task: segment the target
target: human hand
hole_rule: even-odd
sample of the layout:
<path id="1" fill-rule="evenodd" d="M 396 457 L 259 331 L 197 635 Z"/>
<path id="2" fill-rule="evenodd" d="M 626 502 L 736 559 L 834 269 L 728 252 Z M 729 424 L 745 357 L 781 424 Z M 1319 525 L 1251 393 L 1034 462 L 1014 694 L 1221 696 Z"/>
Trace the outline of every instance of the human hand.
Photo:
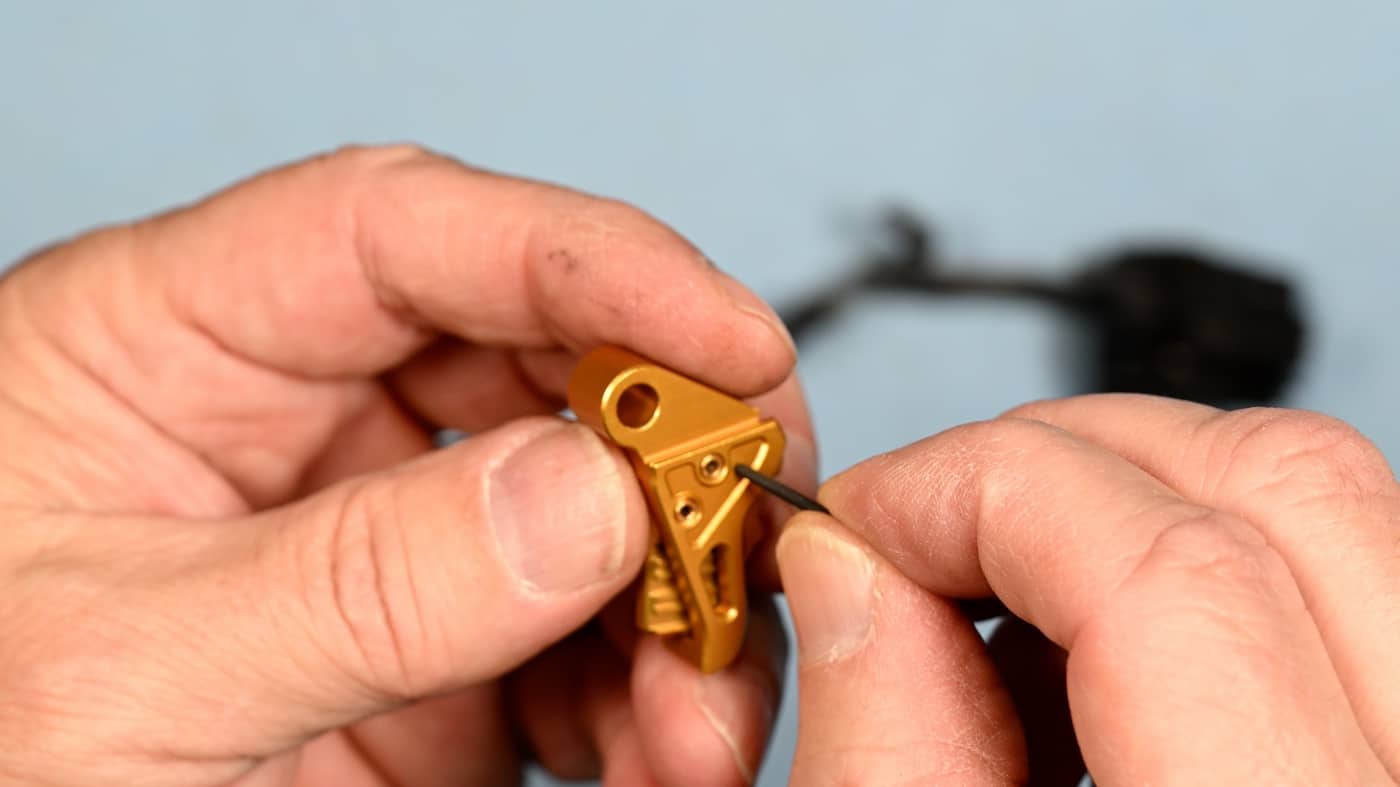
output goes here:
<path id="1" fill-rule="evenodd" d="M 638 573 L 649 537 L 646 507 L 625 460 L 587 429 L 556 417 L 575 355 L 603 343 L 619 344 L 759 404 L 789 431 L 788 481 L 811 488 L 814 474 L 809 422 L 793 372 L 794 350 L 773 313 L 671 231 L 632 207 L 479 171 L 412 148 L 347 149 L 260 176 L 200 204 L 137 224 L 100 230 L 37 254 L 0 280 L 0 779 L 3 783 L 187 785 L 445 785 L 514 783 L 529 755 L 567 778 L 596 775 L 624 784 L 739 784 L 753 773 L 772 721 L 786 645 L 771 607 L 755 617 L 745 652 L 733 668 L 707 677 L 633 630 L 623 591 Z M 472 436 L 434 452 L 432 432 L 450 426 Z"/>
<path id="2" fill-rule="evenodd" d="M 778 541 L 778 561 L 798 636 L 800 716 L 794 784 L 1076 784 L 1086 765 L 1098 785 L 1193 784 L 1390 784 L 1400 773 L 1400 693 L 1392 684 L 1400 631 L 1400 487 L 1381 453 L 1349 426 L 1319 415 L 1273 408 L 1231 412 L 1143 396 L 1104 395 L 1033 404 L 996 420 L 955 429 L 858 465 L 824 484 L 819 497 L 836 518 L 802 512 Z M 986 647 L 950 599 L 995 596 L 1054 643 L 1028 637 L 1025 623 L 1009 619 Z"/>

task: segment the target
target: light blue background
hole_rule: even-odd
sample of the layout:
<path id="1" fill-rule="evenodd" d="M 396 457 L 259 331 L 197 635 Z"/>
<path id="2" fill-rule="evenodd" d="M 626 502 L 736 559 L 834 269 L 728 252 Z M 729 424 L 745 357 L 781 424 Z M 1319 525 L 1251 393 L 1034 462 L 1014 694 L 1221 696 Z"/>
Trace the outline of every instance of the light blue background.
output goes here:
<path id="1" fill-rule="evenodd" d="M 1084 253 L 1137 234 L 1181 234 L 1282 263 L 1308 287 L 1314 330 L 1307 364 L 1289 402 L 1346 417 L 1393 454 L 1400 446 L 1392 405 L 1400 380 L 1395 300 L 1400 254 L 1400 6 L 1393 2 L 1161 1 L 768 4 L 518 3 L 489 8 L 451 2 L 27 3 L 4 0 L 0 12 L 0 254 L 3 261 L 93 224 L 122 220 L 184 202 L 258 169 L 348 142 L 413 140 L 478 163 L 625 198 L 669 221 L 761 294 L 780 301 L 839 273 L 859 247 L 850 227 L 887 199 L 902 199 L 938 217 L 954 254 L 1014 261 L 1047 273 L 1067 272 Z M 860 309 L 802 359 L 828 472 L 876 452 L 1032 398 L 1066 393 L 1065 328 L 1048 312 L 992 301 L 919 301 Z M 762 783 L 782 784 L 792 750 L 792 694 Z"/>

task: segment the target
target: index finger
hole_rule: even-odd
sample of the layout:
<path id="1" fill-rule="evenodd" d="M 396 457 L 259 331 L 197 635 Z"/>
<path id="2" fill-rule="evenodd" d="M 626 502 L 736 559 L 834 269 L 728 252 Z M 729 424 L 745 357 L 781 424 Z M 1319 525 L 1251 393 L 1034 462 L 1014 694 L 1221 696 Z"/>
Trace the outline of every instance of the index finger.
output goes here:
<path id="1" fill-rule="evenodd" d="M 778 318 L 760 299 L 717 269 L 681 236 L 635 207 L 546 184 L 485 172 L 414 147 L 349 148 L 260 175 L 186 209 L 138 224 L 130 257 L 142 270 L 126 281 L 147 282 L 179 317 L 234 354 L 278 370 L 318 378 L 376 374 L 402 361 L 439 331 L 485 345 L 583 350 L 605 343 L 618 344 L 738 395 L 758 394 L 780 384 L 794 366 L 794 348 Z"/>
<path id="2" fill-rule="evenodd" d="M 1138 565 L 1160 535 L 1175 524 L 1204 518 L 1209 509 L 1183 500 L 1162 483 L 1113 454 L 1054 427 L 1027 419 L 1006 418 L 959 427 L 859 464 L 828 480 L 818 496 L 842 524 L 859 534 L 906 576 L 940 596 L 978 599 L 995 593 L 1014 614 L 1031 622 L 1067 650 L 1081 628 Z"/>
<path id="3" fill-rule="evenodd" d="M 981 596 L 991 589 L 1015 612 L 1069 652 L 1068 694 L 1088 766 L 1103 783 L 1140 783 L 1167 776 L 1210 774 L 1226 783 L 1354 776 L 1363 783 L 1385 773 L 1356 719 L 1291 574 L 1266 540 L 1241 518 L 1186 500 L 1145 471 L 1101 447 L 1039 421 L 1007 418 L 959 428 L 858 466 L 830 480 L 818 496 L 842 524 L 859 535 L 904 576 L 942 596 Z"/>

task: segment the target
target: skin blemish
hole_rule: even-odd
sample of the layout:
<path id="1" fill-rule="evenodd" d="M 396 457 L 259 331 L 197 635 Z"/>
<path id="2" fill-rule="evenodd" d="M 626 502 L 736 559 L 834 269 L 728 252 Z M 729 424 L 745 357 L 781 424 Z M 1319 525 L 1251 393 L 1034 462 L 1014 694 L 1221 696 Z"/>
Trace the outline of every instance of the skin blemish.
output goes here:
<path id="1" fill-rule="evenodd" d="M 576 272 L 581 263 L 579 259 L 565 249 L 557 249 L 547 253 L 546 259 L 554 263 L 562 265 L 565 274 L 572 274 Z"/>

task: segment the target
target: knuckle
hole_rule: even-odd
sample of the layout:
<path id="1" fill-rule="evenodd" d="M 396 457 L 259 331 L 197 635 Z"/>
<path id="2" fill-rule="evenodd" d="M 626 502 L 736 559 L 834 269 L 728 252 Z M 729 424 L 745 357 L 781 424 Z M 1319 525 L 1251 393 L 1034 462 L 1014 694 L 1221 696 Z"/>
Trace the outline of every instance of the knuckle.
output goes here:
<path id="1" fill-rule="evenodd" d="M 1017 417 L 1001 417 L 994 419 L 968 423 L 953 427 L 913 447 L 921 454 L 925 447 L 932 448 L 935 452 L 968 459 L 983 457 L 1008 458 L 1035 451 L 1045 447 L 1053 435 L 1053 428 L 1041 422 Z"/>
<path id="2" fill-rule="evenodd" d="M 1287 571 L 1281 561 L 1260 535 L 1246 524 L 1223 514 L 1207 512 L 1162 530 L 1149 549 L 1142 566 L 1157 580 L 1164 581 L 1176 590 L 1193 593 L 1212 592 L 1224 586 L 1264 586 L 1279 580 L 1279 570 Z"/>
<path id="3" fill-rule="evenodd" d="M 1312 412 L 1272 408 L 1257 408 L 1226 415 L 1228 420 L 1223 432 L 1226 448 L 1221 477 L 1226 478 L 1237 472 L 1250 480 L 1251 485 L 1270 487 L 1286 486 L 1299 490 L 1302 497 L 1347 496 L 1363 497 L 1393 490 L 1395 478 L 1383 453 L 1353 426 L 1339 419 Z"/>
<path id="4" fill-rule="evenodd" d="M 573 252 L 578 256 L 586 259 L 597 254 L 613 254 L 625 249 L 638 254 L 673 254 L 677 246 L 693 248 L 687 240 L 650 213 L 635 204 L 614 197 L 560 190 L 555 197 L 569 202 L 569 208 L 560 214 L 563 232 L 575 238 Z M 697 251 L 695 257 L 696 264 L 702 264 L 702 258 Z"/>
<path id="5" fill-rule="evenodd" d="M 1139 564 L 1114 590 L 1112 597 L 1086 622 L 1073 643 L 1074 666 L 1080 675 L 1098 674 L 1104 678 L 1097 687 L 1109 702 L 1133 703 L 1141 701 L 1141 680 L 1127 676 L 1171 676 L 1196 668 L 1215 677 L 1223 664 L 1249 664 L 1252 670 L 1274 672 L 1280 680 L 1290 674 L 1292 653 L 1279 647 L 1278 634 L 1307 614 L 1293 578 L 1281 556 L 1247 522 L 1219 512 L 1205 512 L 1164 529 L 1147 549 Z"/>
<path id="6" fill-rule="evenodd" d="M 1259 633 L 1276 625 L 1278 617 L 1300 613 L 1301 598 L 1287 564 L 1257 530 L 1230 515 L 1211 512 L 1166 528 L 1153 542 L 1138 567 L 1120 587 L 1113 600 L 1093 624 L 1100 635 L 1107 635 L 1113 648 L 1126 647 L 1134 649 L 1147 640 L 1166 642 L 1182 637 L 1227 643 L 1258 658 L 1269 658 L 1268 652 L 1260 652 Z"/>
<path id="7" fill-rule="evenodd" d="M 613 229 L 620 231 L 640 221 L 650 221 L 650 216 L 637 206 L 623 199 L 602 195 L 577 195 L 571 193 L 571 196 L 584 196 L 572 218 L 581 224 L 585 224 L 602 231 Z"/>
<path id="8" fill-rule="evenodd" d="M 1005 451 L 1024 453 L 1062 449 L 1066 444 L 1067 432 L 1045 421 L 1018 415 L 1004 415 L 993 419 L 971 424 L 959 428 L 968 429 L 967 435 L 981 445 Z"/>
<path id="9" fill-rule="evenodd" d="M 1019 417 L 1003 417 L 959 427 L 950 432 L 956 461 L 968 465 L 974 464 L 982 468 L 978 498 L 978 510 L 981 517 L 995 518 L 1009 507 L 1018 506 L 1025 495 L 1033 491 L 1025 469 L 1028 462 L 1055 462 L 1072 447 L 1062 432 L 1043 422 Z"/>
<path id="10" fill-rule="evenodd" d="M 429 163 L 441 160 L 441 156 L 420 145 L 409 143 L 394 143 L 396 144 L 373 145 L 350 144 L 339 147 L 319 157 L 328 166 L 353 173 L 372 172 L 388 168 L 417 164 Z"/>

